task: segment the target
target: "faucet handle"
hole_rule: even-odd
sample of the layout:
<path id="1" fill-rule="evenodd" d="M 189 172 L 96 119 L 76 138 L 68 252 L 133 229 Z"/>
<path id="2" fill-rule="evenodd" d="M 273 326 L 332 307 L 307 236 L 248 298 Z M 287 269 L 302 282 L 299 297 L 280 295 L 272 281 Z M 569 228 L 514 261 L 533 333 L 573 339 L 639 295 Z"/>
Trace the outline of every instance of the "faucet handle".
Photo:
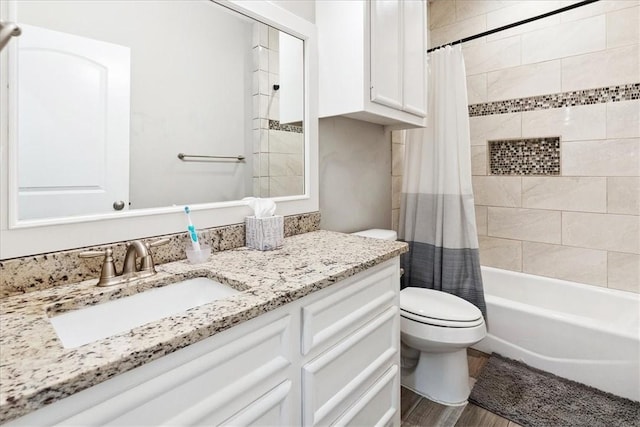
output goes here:
<path id="1" fill-rule="evenodd" d="M 102 251 L 89 251 L 81 252 L 81 253 L 77 255 L 81 258 L 90 258 L 94 257 L 103 256 L 107 257 L 112 255 L 112 249 L 108 248 Z"/>
<path id="2" fill-rule="evenodd" d="M 168 238 L 161 238 L 163 239 L 159 239 L 152 242 L 147 242 L 146 245 L 148 249 L 159 246 L 164 245 L 169 243 L 170 239 Z"/>
<path id="3" fill-rule="evenodd" d="M 167 238 L 163 238 L 150 242 L 145 242 L 145 246 L 147 249 L 148 253 L 141 261 L 141 265 L 140 270 L 145 271 L 151 271 L 155 272 L 155 263 L 152 255 L 151 248 L 163 245 L 169 243 L 170 240 Z"/>
<path id="4" fill-rule="evenodd" d="M 100 278 L 98 282 L 98 286 L 105 286 L 109 285 L 118 274 L 117 274 L 113 257 L 112 258 L 113 251 L 111 248 L 107 248 L 102 251 L 89 251 L 81 252 L 78 256 L 81 258 L 90 258 L 95 257 L 104 256 L 104 260 L 102 265 Z"/>

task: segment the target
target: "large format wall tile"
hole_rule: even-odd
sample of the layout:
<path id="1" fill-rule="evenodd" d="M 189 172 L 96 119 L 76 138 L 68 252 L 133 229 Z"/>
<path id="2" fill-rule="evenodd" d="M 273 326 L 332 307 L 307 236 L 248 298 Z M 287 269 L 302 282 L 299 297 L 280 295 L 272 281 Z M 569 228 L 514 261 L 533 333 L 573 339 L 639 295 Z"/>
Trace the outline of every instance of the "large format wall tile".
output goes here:
<path id="1" fill-rule="evenodd" d="M 399 232 L 400 214 L 400 209 L 392 209 L 392 230 Z"/>
<path id="2" fill-rule="evenodd" d="M 562 60 L 562 92 L 577 90 L 611 86 L 638 82 L 640 73 L 640 66 L 639 62 L 640 54 L 637 44 L 614 49 L 609 49 L 598 52 L 564 58 Z"/>
<path id="3" fill-rule="evenodd" d="M 428 11 L 429 29 L 433 30 L 433 29 L 452 24 L 456 21 L 456 14 L 455 5 L 451 4 L 447 1 L 436 1 L 432 2 L 429 2 Z"/>
<path id="4" fill-rule="evenodd" d="M 608 252 L 608 287 L 626 291 L 640 293 L 640 255 L 614 252 Z"/>
<path id="5" fill-rule="evenodd" d="M 517 207 L 521 206 L 521 177 L 499 176 L 473 176 L 473 191 L 476 204 L 482 205 L 506 207 Z"/>
<path id="6" fill-rule="evenodd" d="M 637 6 L 632 9 L 624 9 L 613 12 L 606 15 L 607 23 L 607 47 L 609 48 L 640 43 L 640 7 Z"/>
<path id="7" fill-rule="evenodd" d="M 402 185 L 403 177 L 401 176 L 392 176 L 392 209 L 399 209 L 401 204 Z"/>
<path id="8" fill-rule="evenodd" d="M 493 140 L 517 138 L 521 136 L 522 120 L 522 113 L 512 113 L 508 114 L 501 114 L 482 116 L 470 117 L 469 121 L 470 125 L 471 145 L 486 145 L 487 140 Z"/>
<path id="9" fill-rule="evenodd" d="M 560 60 L 549 61 L 509 68 L 488 73 L 487 81 L 488 89 L 488 100 L 492 101 L 526 97 L 547 94 L 561 92 L 561 73 Z"/>
<path id="10" fill-rule="evenodd" d="M 604 1 L 598 1 L 589 5 L 568 11 L 560 14 L 561 22 L 567 22 L 574 21 L 619 10 L 626 9 L 640 5 L 640 0 L 606 0 Z"/>
<path id="11" fill-rule="evenodd" d="M 487 175 L 487 146 L 471 146 L 471 155 L 472 175 Z"/>
<path id="12" fill-rule="evenodd" d="M 302 154 L 271 153 L 269 155 L 269 176 L 302 176 L 304 173 L 304 158 Z"/>
<path id="13" fill-rule="evenodd" d="M 468 105 L 487 102 L 487 76 L 485 72 L 481 74 L 473 75 L 467 75 L 467 89 Z"/>
<path id="14" fill-rule="evenodd" d="M 593 212 L 607 212 L 607 179 L 603 177 L 522 177 L 522 207 L 529 208 L 561 210 Z"/>
<path id="15" fill-rule="evenodd" d="M 512 239 L 548 243 L 555 243 L 559 244 L 561 241 L 561 212 L 556 211 L 529 209 L 508 208 L 488 207 L 488 235 L 494 237 L 500 237 Z"/>
<path id="16" fill-rule="evenodd" d="M 543 136 L 552 136 L 556 135 L 561 136 L 561 141 L 605 139 L 607 134 L 606 121 L 606 104 L 596 104 L 592 105 L 547 109 L 524 112 L 522 114 L 522 133 L 524 137 Z"/>
<path id="17" fill-rule="evenodd" d="M 514 2 L 511 0 L 488 0 L 483 1 L 471 0 L 456 0 L 455 3 L 456 16 L 457 20 L 461 20 L 484 14 L 486 14 L 495 10 L 499 10 Z"/>
<path id="18" fill-rule="evenodd" d="M 600 214 L 569 212 L 562 212 L 562 245 L 631 253 L 640 253 L 640 217 L 628 215 Z"/>
<path id="19" fill-rule="evenodd" d="M 402 176 L 404 172 L 404 164 L 405 144 L 392 143 L 392 176 Z"/>
<path id="20" fill-rule="evenodd" d="M 456 40 L 483 32 L 486 30 L 486 17 L 481 15 L 440 27 L 431 29 L 430 34 L 429 47 L 432 48 L 437 47 Z"/>
<path id="21" fill-rule="evenodd" d="M 273 176 L 269 178 L 269 186 L 270 196 L 273 197 L 296 195 L 304 194 L 304 178 L 301 176 Z"/>
<path id="22" fill-rule="evenodd" d="M 496 28 L 539 15 L 562 7 L 561 1 L 549 0 L 544 1 L 509 1 L 510 6 L 487 13 L 487 29 Z M 560 17 L 557 15 L 556 15 L 522 25 L 493 34 L 487 37 L 488 42 L 489 41 L 521 34 L 556 25 L 560 22 Z"/>
<path id="23" fill-rule="evenodd" d="M 607 138 L 627 138 L 640 137 L 640 99 L 637 100 L 625 101 L 606 104 L 606 126 Z"/>
<path id="24" fill-rule="evenodd" d="M 481 265 L 499 268 L 516 271 L 522 271 L 522 241 L 503 239 L 484 236 L 479 236 L 480 256 Z"/>
<path id="25" fill-rule="evenodd" d="M 640 172 L 640 139 L 633 139 L 602 140 L 590 141 L 566 141 L 561 144 L 562 175 L 569 176 L 638 176 Z"/>
<path id="26" fill-rule="evenodd" d="M 304 149 L 304 136 L 300 133 L 277 130 L 269 130 L 269 151 L 277 153 L 303 153 Z"/>
<path id="27" fill-rule="evenodd" d="M 607 213 L 623 214 L 640 215 L 640 177 L 609 177 L 607 180 Z"/>
<path id="28" fill-rule="evenodd" d="M 573 22 L 564 23 L 551 27 L 522 34 L 522 64 L 534 63 L 603 50 L 606 46 L 606 18 L 603 14 Z"/>
<path id="29" fill-rule="evenodd" d="M 533 274 L 601 286 L 607 286 L 607 251 L 587 249 L 531 242 L 523 242 L 523 272 Z"/>
<path id="30" fill-rule="evenodd" d="M 482 44 L 474 45 L 464 50 L 464 56 L 465 66 L 467 74 L 472 75 L 520 65 L 521 51 L 521 45 L 519 35 L 514 37 L 508 38 Z"/>
<path id="31" fill-rule="evenodd" d="M 475 215 L 477 231 L 479 236 L 487 236 L 487 207 L 483 206 L 475 205 Z"/>

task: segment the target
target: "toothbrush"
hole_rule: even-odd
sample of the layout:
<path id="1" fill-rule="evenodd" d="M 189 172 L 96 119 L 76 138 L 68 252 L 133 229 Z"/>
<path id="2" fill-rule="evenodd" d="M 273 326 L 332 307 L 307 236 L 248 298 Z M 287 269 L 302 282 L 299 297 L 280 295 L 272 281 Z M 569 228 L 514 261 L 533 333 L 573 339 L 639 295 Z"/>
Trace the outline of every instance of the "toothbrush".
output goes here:
<path id="1" fill-rule="evenodd" d="M 194 226 L 192 223 L 190 216 L 190 210 L 188 206 L 184 206 L 184 210 L 187 216 L 188 224 L 188 230 L 190 237 L 192 246 L 194 251 L 200 251 L 200 245 L 198 241 L 198 237 Z"/>

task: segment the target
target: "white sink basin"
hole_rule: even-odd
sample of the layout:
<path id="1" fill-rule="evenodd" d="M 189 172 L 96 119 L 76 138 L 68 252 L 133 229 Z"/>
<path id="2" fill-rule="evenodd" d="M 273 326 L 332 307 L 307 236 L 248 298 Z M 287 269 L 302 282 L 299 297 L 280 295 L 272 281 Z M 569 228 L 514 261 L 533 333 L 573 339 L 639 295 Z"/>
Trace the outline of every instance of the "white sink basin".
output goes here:
<path id="1" fill-rule="evenodd" d="M 201 277 L 187 280 L 149 290 L 130 296 L 100 304 L 64 313 L 49 319 L 65 348 L 73 348 L 120 333 L 125 332 L 134 328 L 187 310 L 220 299 L 239 293 L 239 291 L 213 280 Z"/>

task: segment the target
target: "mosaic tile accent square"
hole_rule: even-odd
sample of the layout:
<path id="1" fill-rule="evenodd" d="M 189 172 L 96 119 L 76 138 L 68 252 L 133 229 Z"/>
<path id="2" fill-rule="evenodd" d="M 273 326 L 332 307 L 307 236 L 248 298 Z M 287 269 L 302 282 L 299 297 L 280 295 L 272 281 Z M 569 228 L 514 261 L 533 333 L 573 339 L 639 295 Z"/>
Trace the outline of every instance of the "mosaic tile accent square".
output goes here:
<path id="1" fill-rule="evenodd" d="M 542 138 L 535 138 L 500 140 L 492 140 L 488 141 L 489 147 L 489 162 L 491 175 L 542 175 L 555 176 L 560 175 L 560 137 L 546 137 Z"/>

